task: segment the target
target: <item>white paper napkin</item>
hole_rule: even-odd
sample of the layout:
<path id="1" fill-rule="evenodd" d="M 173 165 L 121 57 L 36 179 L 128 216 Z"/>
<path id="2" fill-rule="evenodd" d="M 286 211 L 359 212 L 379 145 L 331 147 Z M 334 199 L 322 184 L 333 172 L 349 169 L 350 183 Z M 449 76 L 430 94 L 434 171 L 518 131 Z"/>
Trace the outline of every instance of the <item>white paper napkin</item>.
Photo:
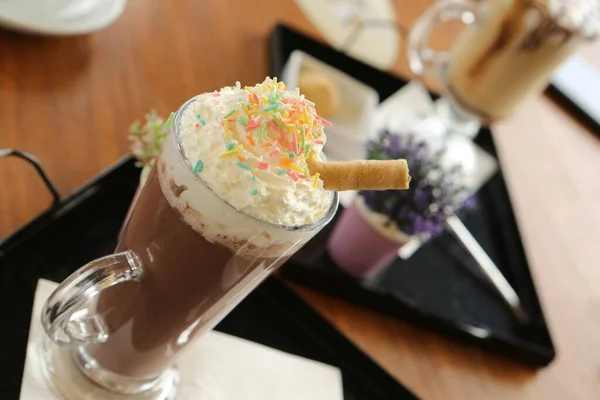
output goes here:
<path id="1" fill-rule="evenodd" d="M 298 400 L 302 399 L 319 400 L 343 400 L 341 371 L 337 368 L 311 360 L 296 356 L 242 339 L 217 332 L 210 332 L 191 345 L 177 363 L 181 376 L 181 383 L 176 400 Z M 45 334 L 40 321 L 41 310 L 45 301 L 53 291 L 57 284 L 46 280 L 39 280 L 36 291 L 29 335 L 26 364 L 21 387 L 21 400 L 60 400 L 60 396 L 51 391 L 44 379 L 40 366 L 40 358 L 41 343 Z"/>

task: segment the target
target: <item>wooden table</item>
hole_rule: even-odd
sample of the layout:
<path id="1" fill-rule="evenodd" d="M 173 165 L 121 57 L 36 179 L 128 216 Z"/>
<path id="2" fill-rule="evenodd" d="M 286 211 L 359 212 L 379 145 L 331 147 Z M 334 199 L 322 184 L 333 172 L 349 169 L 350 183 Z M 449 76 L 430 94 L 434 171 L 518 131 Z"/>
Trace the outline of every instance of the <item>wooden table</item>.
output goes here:
<path id="1" fill-rule="evenodd" d="M 152 107 L 165 115 L 193 95 L 239 81 L 245 84 L 260 82 L 268 71 L 266 39 L 274 23 L 281 21 L 320 37 L 292 1 L 252 0 L 221 1 L 197 0 L 131 0 L 123 17 L 110 27 L 94 35 L 70 38 L 43 38 L 0 31 L 0 148 L 14 147 L 37 155 L 62 193 L 68 194 L 128 152 L 127 127 Z M 558 352 L 555 362 L 538 372 L 496 355 L 447 339 L 443 336 L 299 287 L 301 295 L 401 382 L 425 399 L 599 399 L 600 391 L 600 140 L 545 96 L 528 99 L 511 118 L 493 127 L 529 258 Z M 0 167 L 0 237 L 7 234 L 43 210 L 50 200 L 32 171 L 20 160 L 2 160 Z M 430 1 L 397 0 L 398 20 L 407 27 Z M 588 54 L 600 68 L 600 44 Z M 406 64 L 402 58 L 393 69 L 395 73 L 406 75 Z"/>

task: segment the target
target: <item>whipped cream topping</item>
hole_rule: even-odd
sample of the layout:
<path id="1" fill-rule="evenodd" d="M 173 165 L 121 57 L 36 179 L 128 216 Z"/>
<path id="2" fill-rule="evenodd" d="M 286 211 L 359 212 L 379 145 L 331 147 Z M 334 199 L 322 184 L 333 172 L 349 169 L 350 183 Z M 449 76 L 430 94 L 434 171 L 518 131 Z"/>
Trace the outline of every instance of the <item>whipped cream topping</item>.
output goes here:
<path id="1" fill-rule="evenodd" d="M 176 131 L 179 143 L 190 167 L 217 195 L 237 209 L 264 221 L 283 226 L 300 226 L 314 223 L 323 217 L 330 206 L 332 194 L 324 189 L 322 181 L 317 174 L 311 176 L 306 161 L 309 156 L 320 152 L 326 139 L 322 126 L 330 124 L 317 115 L 312 103 L 299 94 L 299 90 L 289 91 L 281 82 L 268 78 L 263 83 L 243 88 L 238 84 L 214 92 L 199 95 L 183 111 Z"/>
<path id="2" fill-rule="evenodd" d="M 595 39 L 600 33 L 600 1 L 596 0 L 534 0 L 538 3 L 546 7 L 551 17 L 563 28 L 567 30 L 580 35 L 586 39 Z"/>

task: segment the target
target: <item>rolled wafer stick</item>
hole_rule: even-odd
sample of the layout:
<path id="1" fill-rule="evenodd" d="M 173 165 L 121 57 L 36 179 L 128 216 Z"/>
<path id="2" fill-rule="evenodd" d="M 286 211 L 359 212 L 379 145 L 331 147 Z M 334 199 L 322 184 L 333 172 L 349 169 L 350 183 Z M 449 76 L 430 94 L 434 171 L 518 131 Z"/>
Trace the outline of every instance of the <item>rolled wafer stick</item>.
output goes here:
<path id="1" fill-rule="evenodd" d="M 310 173 L 312 174 L 319 173 L 321 179 L 323 180 L 325 189 L 334 191 L 355 190 L 376 190 L 409 189 L 410 176 L 406 160 L 360 160 L 340 162 L 323 162 L 312 157 L 307 160 Z"/>

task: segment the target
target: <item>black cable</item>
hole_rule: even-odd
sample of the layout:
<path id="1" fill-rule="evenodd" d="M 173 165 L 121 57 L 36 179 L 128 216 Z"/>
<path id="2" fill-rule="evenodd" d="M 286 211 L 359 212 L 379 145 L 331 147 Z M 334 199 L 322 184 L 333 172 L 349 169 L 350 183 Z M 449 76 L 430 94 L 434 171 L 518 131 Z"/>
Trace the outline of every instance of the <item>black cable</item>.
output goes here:
<path id="1" fill-rule="evenodd" d="M 0 158 L 6 157 L 13 156 L 20 158 L 30 163 L 36 170 L 38 174 L 42 179 L 53 198 L 52 207 L 59 203 L 60 199 L 60 195 L 58 191 L 47 175 L 40 162 L 33 156 L 27 153 L 13 149 L 0 149 Z"/>

